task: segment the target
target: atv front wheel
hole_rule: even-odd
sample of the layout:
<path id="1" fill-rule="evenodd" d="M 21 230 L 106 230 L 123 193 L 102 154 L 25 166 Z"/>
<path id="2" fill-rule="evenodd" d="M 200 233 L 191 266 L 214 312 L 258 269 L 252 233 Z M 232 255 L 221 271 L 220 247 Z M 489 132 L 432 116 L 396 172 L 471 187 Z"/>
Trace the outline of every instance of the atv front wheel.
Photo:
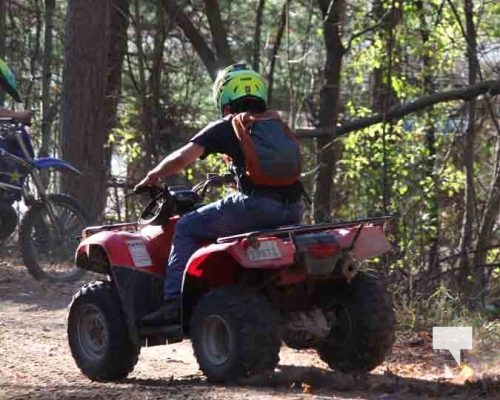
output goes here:
<path id="1" fill-rule="evenodd" d="M 348 373 L 355 373 L 368 372 L 382 363 L 392 347 L 395 337 L 395 317 L 391 297 L 382 284 L 375 276 L 363 273 L 359 273 L 350 284 L 343 282 L 336 287 L 329 287 L 322 296 L 325 301 L 328 297 L 327 304 L 322 307 L 333 325 L 329 335 L 318 350 L 319 357 L 332 368 Z"/>
<path id="2" fill-rule="evenodd" d="M 92 380 L 99 381 L 112 381 L 124 378 L 132 371 L 138 359 L 140 351 L 140 345 L 134 343 L 130 340 L 124 314 L 121 308 L 117 292 L 110 282 L 104 281 L 94 281 L 83 286 L 74 296 L 70 305 L 67 330 L 70 349 L 75 360 L 82 373 Z"/>
<path id="3" fill-rule="evenodd" d="M 192 316 L 190 328 L 192 344 L 199 366 L 209 381 L 218 382 L 231 382 L 261 372 L 274 369 L 279 360 L 280 340 L 278 332 L 278 317 L 267 300 L 259 294 L 248 292 L 236 286 L 230 286 L 224 288 L 213 290 L 202 297 L 195 308 Z"/>

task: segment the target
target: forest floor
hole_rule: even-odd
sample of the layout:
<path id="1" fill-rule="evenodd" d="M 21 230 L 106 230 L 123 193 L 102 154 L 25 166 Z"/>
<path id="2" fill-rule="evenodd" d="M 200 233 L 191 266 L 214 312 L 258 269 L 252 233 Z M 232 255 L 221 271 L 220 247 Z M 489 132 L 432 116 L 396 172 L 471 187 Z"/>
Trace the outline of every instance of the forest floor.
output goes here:
<path id="1" fill-rule="evenodd" d="M 283 347 L 278 368 L 271 375 L 254 377 L 233 386 L 209 385 L 199 370 L 188 340 L 169 346 L 160 346 L 142 349 L 138 364 L 127 379 L 114 383 L 93 383 L 80 373 L 73 360 L 67 344 L 66 329 L 67 306 L 72 296 L 85 280 L 71 284 L 52 284 L 34 280 L 27 272 L 16 255 L 0 256 L 0 399 L 174 399 L 236 399 L 259 400 L 277 399 L 344 400 L 350 399 L 371 400 L 470 399 L 500 399 L 500 342 L 485 351 L 464 353 L 462 366 L 458 366 L 447 351 L 432 350 L 432 340 L 428 332 L 399 334 L 392 353 L 385 363 L 369 374 L 355 377 L 332 371 L 319 359 L 314 351 L 298 351 Z M 456 377 L 452 379 L 444 379 L 445 362 Z"/>

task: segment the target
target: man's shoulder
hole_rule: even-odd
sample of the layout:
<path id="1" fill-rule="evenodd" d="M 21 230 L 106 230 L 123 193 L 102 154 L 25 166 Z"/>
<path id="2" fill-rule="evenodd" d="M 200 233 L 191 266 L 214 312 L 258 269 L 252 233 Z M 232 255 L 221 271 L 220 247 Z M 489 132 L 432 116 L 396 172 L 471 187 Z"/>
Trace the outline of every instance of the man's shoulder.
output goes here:
<path id="1" fill-rule="evenodd" d="M 227 147 L 227 143 L 231 142 L 235 136 L 230 118 L 222 118 L 208 124 L 193 137 L 192 137 L 190 141 L 207 148 L 209 153 L 218 152 L 224 152 Z"/>
<path id="2" fill-rule="evenodd" d="M 207 124 L 200 132 L 210 131 L 217 130 L 222 130 L 231 129 L 232 125 L 231 122 L 234 116 L 232 115 L 228 115 L 228 116 L 218 119 Z"/>

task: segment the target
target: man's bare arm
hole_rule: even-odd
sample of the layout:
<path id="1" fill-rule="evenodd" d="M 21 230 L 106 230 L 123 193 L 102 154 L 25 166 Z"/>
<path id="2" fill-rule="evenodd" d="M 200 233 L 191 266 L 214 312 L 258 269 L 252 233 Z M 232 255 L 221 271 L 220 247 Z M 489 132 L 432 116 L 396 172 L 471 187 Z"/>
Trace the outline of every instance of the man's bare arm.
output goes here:
<path id="1" fill-rule="evenodd" d="M 136 188 L 144 186 L 153 185 L 158 183 L 160 179 L 178 173 L 193 162 L 202 155 L 205 150 L 203 146 L 191 142 L 170 154 L 161 161 L 158 165 L 148 172 L 147 176 L 140 182 L 136 186 Z"/>

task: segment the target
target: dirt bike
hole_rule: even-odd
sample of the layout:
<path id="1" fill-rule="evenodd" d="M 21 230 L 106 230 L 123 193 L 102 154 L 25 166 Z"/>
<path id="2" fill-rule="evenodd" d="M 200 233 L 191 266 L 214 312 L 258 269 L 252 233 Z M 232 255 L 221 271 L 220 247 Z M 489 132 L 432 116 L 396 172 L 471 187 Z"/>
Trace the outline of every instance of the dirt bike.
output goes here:
<path id="1" fill-rule="evenodd" d="M 197 208 L 209 187 L 219 187 L 232 181 L 230 175 L 209 177 L 192 189 L 172 187 L 163 191 L 151 190 L 152 199 L 143 212 L 138 222 L 86 228 L 76 254 L 76 265 L 80 268 L 102 274 L 105 278 L 85 284 L 74 296 L 69 308 L 67 331 L 70 349 L 78 367 L 90 380 L 109 381 L 123 379 L 134 369 L 142 346 L 155 346 L 190 339 L 200 368 L 210 382 L 231 382 L 265 371 L 272 371 L 278 363 L 282 342 L 294 349 L 313 348 L 331 368 L 350 373 L 368 372 L 383 362 L 395 339 L 395 317 L 391 298 L 380 279 L 375 275 L 360 271 L 360 261 L 378 256 L 390 250 L 383 228 L 389 217 L 307 225 L 288 226 L 219 238 L 211 243 L 200 243 L 200 247 L 191 257 L 185 269 L 182 293 L 182 316 L 180 325 L 156 326 L 146 325 L 140 320 L 161 306 L 165 268 L 176 223 L 181 215 Z"/>
<path id="2" fill-rule="evenodd" d="M 54 281 L 70 281 L 81 277 L 85 271 L 73 267 L 73 258 L 78 242 L 77 238 L 81 231 L 89 222 L 86 212 L 74 198 L 63 194 L 49 194 L 42 179 L 42 172 L 55 169 L 71 171 L 80 174 L 77 169 L 65 161 L 49 157 L 35 158 L 30 137 L 24 126 L 9 118 L 0 118 L 0 242 L 12 235 L 18 224 L 18 216 L 13 203 L 22 199 L 27 208 L 21 220 L 19 231 L 19 242 L 24 263 L 31 275 L 37 279 L 48 279 Z M 28 176 L 33 185 L 28 185 Z"/>

